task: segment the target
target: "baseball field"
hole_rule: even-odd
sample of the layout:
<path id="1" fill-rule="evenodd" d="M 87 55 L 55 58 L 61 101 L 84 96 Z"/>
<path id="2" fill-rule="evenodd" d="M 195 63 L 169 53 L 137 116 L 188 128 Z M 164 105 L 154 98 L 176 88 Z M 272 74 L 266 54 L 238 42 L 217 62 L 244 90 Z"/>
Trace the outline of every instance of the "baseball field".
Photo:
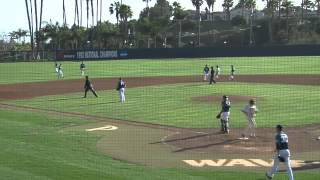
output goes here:
<path id="1" fill-rule="evenodd" d="M 54 62 L 0 63 L 0 169 L 1 179 L 42 179 L 82 179 L 86 180 L 91 179 L 183 179 L 250 180 L 265 179 L 265 173 L 273 166 L 275 125 L 281 124 L 288 135 L 293 170 L 295 179 L 308 180 L 319 179 L 320 175 L 320 132 L 320 57 L 251 57 L 231 58 L 127 60 L 85 61 L 87 74 L 92 81 L 99 97 L 94 97 L 89 91 L 87 98 L 82 98 L 84 94 L 84 78 L 80 74 L 80 62 L 61 62 L 64 73 L 64 79 L 57 79 Z M 247 125 L 247 120 L 240 110 L 253 98 L 256 99 L 259 111 L 256 118 L 258 128 L 256 137 L 245 140 L 240 138 Z M 220 104 L 222 95 L 228 95 L 231 101 L 230 134 L 220 134 L 219 122 L 215 117 L 221 108 Z M 203 81 L 202 72 L 205 64 L 221 67 L 221 75 L 215 85 L 209 85 L 208 81 Z M 119 77 L 123 78 L 126 83 L 126 103 L 120 103 L 116 88 Z M 274 180 L 288 179 L 285 167 L 283 163 Z M 228 79 L 231 64 L 235 66 L 236 74 L 234 82 Z"/>

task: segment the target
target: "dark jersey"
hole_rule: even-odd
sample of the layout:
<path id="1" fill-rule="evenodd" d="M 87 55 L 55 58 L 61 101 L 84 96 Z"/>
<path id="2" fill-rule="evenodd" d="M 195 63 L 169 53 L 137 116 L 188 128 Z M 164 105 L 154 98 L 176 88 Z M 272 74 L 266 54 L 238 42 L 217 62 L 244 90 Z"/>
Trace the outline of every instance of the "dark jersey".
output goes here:
<path id="1" fill-rule="evenodd" d="M 122 81 L 119 81 L 117 86 L 117 90 L 120 90 L 121 88 L 125 88 L 126 85 L 125 85 L 124 81 L 120 80 Z"/>
<path id="2" fill-rule="evenodd" d="M 230 110 L 231 104 L 229 100 L 225 100 L 227 101 L 223 101 L 221 102 L 222 112 L 229 112 Z"/>
<path id="3" fill-rule="evenodd" d="M 90 81 L 88 80 L 86 80 L 85 83 L 84 87 L 85 89 L 89 89 L 92 88 L 92 85 Z"/>
<path id="4" fill-rule="evenodd" d="M 210 75 L 212 76 L 210 77 L 214 77 L 215 73 L 216 72 L 212 69 Z"/>
<path id="5" fill-rule="evenodd" d="M 204 69 L 205 74 L 206 73 L 209 73 L 210 70 L 209 67 L 206 66 Z"/>
<path id="6" fill-rule="evenodd" d="M 280 133 L 276 135 L 275 140 L 276 138 L 276 146 L 277 150 L 284 150 L 288 149 L 288 137 L 284 132 L 280 132 Z"/>
<path id="7" fill-rule="evenodd" d="M 82 63 L 80 66 L 80 69 L 84 69 L 85 68 L 85 64 Z"/>

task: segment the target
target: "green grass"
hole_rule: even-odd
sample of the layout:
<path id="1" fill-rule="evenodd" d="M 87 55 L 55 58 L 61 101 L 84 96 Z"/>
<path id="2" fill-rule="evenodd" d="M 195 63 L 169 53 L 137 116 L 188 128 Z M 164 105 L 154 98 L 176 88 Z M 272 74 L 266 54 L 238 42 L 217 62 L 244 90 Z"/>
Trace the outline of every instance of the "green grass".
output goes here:
<path id="1" fill-rule="evenodd" d="M 220 111 L 220 101 L 211 103 L 195 102 L 190 99 L 193 97 L 215 95 L 221 96 L 222 94 L 248 96 L 253 96 L 258 98 L 257 106 L 260 111 L 257 116 L 257 122 L 259 127 L 273 127 L 278 123 L 288 126 L 297 126 L 315 123 L 319 123 L 320 96 L 318 94 L 320 87 L 316 86 L 307 86 L 285 85 L 233 83 L 219 83 L 215 86 L 211 86 L 201 83 L 194 84 L 185 84 L 161 86 L 162 87 L 155 86 L 136 88 L 128 88 L 126 92 L 127 103 L 123 104 L 118 103 L 118 95 L 116 91 L 106 91 L 98 92 L 100 98 L 95 98 L 90 94 L 88 99 L 81 99 L 83 93 L 77 93 L 55 96 L 40 97 L 29 100 L 21 100 L 11 101 L 10 103 L 41 108 L 50 109 L 67 112 L 77 112 L 105 117 L 137 121 L 182 127 L 203 128 L 218 127 L 219 123 L 215 118 L 216 114 Z M 247 123 L 245 117 L 240 111 L 247 102 L 243 102 L 237 103 L 233 102 L 231 112 L 231 123 L 232 127 L 244 127 Z"/>
<path id="2" fill-rule="evenodd" d="M 145 180 L 156 179 L 179 179 L 183 180 L 202 179 L 230 180 L 237 179 L 249 180 L 264 179 L 264 174 L 255 172 L 242 172 L 205 170 L 175 169 L 167 169 L 151 168 L 117 161 L 96 152 L 95 148 L 95 144 L 99 137 L 96 135 L 89 134 L 84 131 L 60 131 L 64 128 L 76 125 L 82 125 L 88 123 L 84 120 L 54 117 L 50 117 L 43 115 L 31 113 L 22 113 L 0 110 L 0 119 L 1 123 L 0 130 L 0 144 L 1 148 L 0 155 L 0 172 L 2 180 L 23 180 L 27 179 L 38 180 L 60 180 L 81 179 L 79 180 L 98 179 L 115 180 L 122 179 Z M 296 179 L 315 179 L 320 175 L 318 171 L 295 172 Z M 285 179 L 286 173 L 278 173 L 275 179 Z"/>
<path id="3" fill-rule="evenodd" d="M 222 74 L 229 74 L 231 64 L 235 65 L 237 75 L 238 74 L 320 74 L 320 62 L 319 57 L 245 57 L 241 58 L 237 57 L 233 57 L 229 58 L 217 58 L 195 59 L 173 59 L 161 60 L 157 59 L 149 60 L 127 60 L 89 61 L 85 62 L 87 68 L 87 72 L 92 78 L 101 77 L 132 77 L 155 76 L 167 76 L 190 75 L 197 75 L 202 74 L 202 71 L 205 64 L 209 64 L 211 66 L 220 65 L 222 70 Z M 53 62 L 25 62 L 21 63 L 0 63 L 0 84 L 27 82 L 44 81 L 56 80 L 57 78 Z M 79 69 L 80 62 L 62 62 L 65 76 L 65 79 L 81 79 Z"/>

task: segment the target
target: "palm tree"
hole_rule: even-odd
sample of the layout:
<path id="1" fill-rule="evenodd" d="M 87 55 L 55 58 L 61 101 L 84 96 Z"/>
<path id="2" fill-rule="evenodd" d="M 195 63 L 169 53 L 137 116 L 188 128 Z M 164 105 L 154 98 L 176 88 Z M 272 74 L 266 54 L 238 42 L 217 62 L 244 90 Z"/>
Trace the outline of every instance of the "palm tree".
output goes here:
<path id="1" fill-rule="evenodd" d="M 148 18 L 150 14 L 149 11 L 149 2 L 152 0 L 143 0 L 141 1 L 146 2 L 147 16 Z M 121 4 L 122 4 L 122 3 L 121 2 Z"/>
<path id="2" fill-rule="evenodd" d="M 287 39 L 289 39 L 289 21 L 288 23 L 289 19 L 289 14 L 293 7 L 293 5 L 292 1 L 288 0 L 284 0 L 281 5 L 284 9 L 286 16 L 286 31 Z"/>
<path id="3" fill-rule="evenodd" d="M 241 8 L 241 17 L 245 17 L 244 16 L 245 5 L 247 0 L 239 0 L 239 1 L 235 8 Z"/>
<path id="4" fill-rule="evenodd" d="M 65 4 L 65 0 L 63 0 L 63 26 L 66 26 L 66 15 Z"/>
<path id="5" fill-rule="evenodd" d="M 282 1 L 284 0 L 277 0 L 277 4 L 278 8 L 277 6 L 278 10 L 278 18 L 280 21 L 281 15 L 281 11 Z"/>
<path id="6" fill-rule="evenodd" d="M 94 26 L 94 11 L 93 0 L 91 0 L 91 7 L 92 21 L 92 26 Z"/>
<path id="7" fill-rule="evenodd" d="M 211 11 L 212 15 L 211 13 L 212 17 L 211 19 L 212 19 L 213 22 L 213 16 L 214 4 L 216 0 L 206 0 L 207 5 L 209 10 L 209 14 Z"/>
<path id="8" fill-rule="evenodd" d="M 32 9 L 32 4 L 31 0 L 30 1 L 30 5 L 28 1 L 29 0 L 25 0 L 26 9 L 27 13 L 28 23 L 30 36 L 30 40 L 32 53 L 32 57 L 34 60 L 34 53 L 33 55 L 34 49 L 34 44 L 33 29 L 33 22 L 32 18 L 33 20 Z"/>
<path id="9" fill-rule="evenodd" d="M 230 10 L 233 5 L 233 0 L 224 0 L 224 4 L 223 2 L 222 7 L 223 7 L 225 12 L 226 12 L 226 20 L 229 21 L 230 21 Z"/>
<path id="10" fill-rule="evenodd" d="M 86 4 L 87 14 L 87 28 L 88 30 L 89 16 L 89 0 L 86 0 Z"/>
<path id="11" fill-rule="evenodd" d="M 79 15 L 79 11 L 78 0 L 75 0 L 75 14 L 74 23 L 75 25 L 77 21 L 77 25 L 79 28 L 80 24 Z"/>
<path id="12" fill-rule="evenodd" d="M 124 32 L 124 36 L 127 40 L 128 36 L 128 19 L 132 17 L 133 15 L 133 13 L 130 6 L 123 4 L 121 4 L 119 9 L 119 13 L 122 24 L 123 22 L 124 27 L 123 32 Z"/>
<path id="13" fill-rule="evenodd" d="M 200 47 L 200 36 L 201 38 L 200 31 L 200 21 L 201 17 L 200 12 L 200 8 L 203 4 L 203 0 L 191 0 L 194 7 L 195 5 L 196 9 L 196 18 L 198 22 L 198 47 Z"/>
<path id="14" fill-rule="evenodd" d="M 301 17 L 302 22 L 304 19 L 304 15 L 305 17 L 304 12 L 308 13 L 308 10 L 314 6 L 313 2 L 310 0 L 302 0 L 301 7 L 302 11 L 301 14 L 302 19 Z"/>
<path id="15" fill-rule="evenodd" d="M 315 4 L 317 8 L 317 16 L 319 16 L 320 14 L 320 0 L 315 0 Z"/>
<path id="16" fill-rule="evenodd" d="M 120 2 L 115 2 L 111 4 L 110 3 L 109 11 L 111 15 L 114 14 L 115 14 L 117 22 L 117 26 L 119 26 L 119 16 L 120 4 L 121 6 Z"/>
<path id="17" fill-rule="evenodd" d="M 256 1 L 254 0 L 246 0 L 245 4 L 245 8 L 249 9 L 250 13 L 249 17 L 250 21 L 250 33 L 249 37 L 250 39 L 249 41 L 250 45 L 253 45 L 254 41 L 253 28 L 252 30 L 253 26 L 253 17 L 254 19 L 253 15 L 255 14 L 253 14 L 256 6 Z"/>

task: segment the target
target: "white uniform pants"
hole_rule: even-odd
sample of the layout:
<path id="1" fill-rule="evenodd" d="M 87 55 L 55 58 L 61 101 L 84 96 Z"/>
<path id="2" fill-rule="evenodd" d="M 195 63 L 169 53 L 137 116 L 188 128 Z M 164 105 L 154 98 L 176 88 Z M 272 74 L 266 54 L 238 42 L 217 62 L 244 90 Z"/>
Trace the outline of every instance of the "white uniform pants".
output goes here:
<path id="1" fill-rule="evenodd" d="M 278 157 L 278 155 L 279 155 L 285 159 L 285 162 L 284 163 L 286 164 L 289 180 L 294 180 L 293 175 L 293 174 L 290 162 L 290 151 L 288 150 L 281 150 L 280 149 L 279 154 L 276 155 L 274 159 L 274 164 L 272 168 L 270 173 L 268 175 L 272 178 L 277 171 L 279 166 L 280 161 Z"/>
<path id="2" fill-rule="evenodd" d="M 62 70 L 59 70 L 58 74 L 58 78 L 63 78 L 64 76 L 64 75 Z"/>
<path id="3" fill-rule="evenodd" d="M 255 136 L 255 130 L 257 126 L 255 120 L 255 118 L 247 118 L 248 122 L 248 126 L 246 130 L 247 135 Z"/>
<path id="4" fill-rule="evenodd" d="M 120 101 L 121 103 L 125 102 L 125 88 L 120 88 L 119 93 Z"/>

